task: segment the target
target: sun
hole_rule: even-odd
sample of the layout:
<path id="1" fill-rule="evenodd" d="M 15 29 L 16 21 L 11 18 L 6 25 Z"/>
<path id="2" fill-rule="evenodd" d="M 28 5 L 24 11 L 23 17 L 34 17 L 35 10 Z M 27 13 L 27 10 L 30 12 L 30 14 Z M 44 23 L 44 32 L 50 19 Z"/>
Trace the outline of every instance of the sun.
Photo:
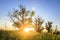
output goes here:
<path id="1" fill-rule="evenodd" d="M 27 32 L 34 31 L 35 30 L 32 26 L 32 28 L 26 28 L 22 31 Z"/>
<path id="2" fill-rule="evenodd" d="M 24 39 L 28 37 L 29 38 L 38 34 L 38 33 L 35 29 L 34 27 L 25 27 L 21 29 L 17 34 L 19 35 Z"/>

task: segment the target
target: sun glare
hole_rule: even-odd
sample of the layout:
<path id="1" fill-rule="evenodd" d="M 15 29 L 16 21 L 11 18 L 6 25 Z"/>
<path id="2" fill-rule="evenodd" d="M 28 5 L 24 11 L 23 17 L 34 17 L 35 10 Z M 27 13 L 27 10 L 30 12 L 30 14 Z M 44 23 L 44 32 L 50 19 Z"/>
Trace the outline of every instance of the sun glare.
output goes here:
<path id="1" fill-rule="evenodd" d="M 25 28 L 24 31 L 27 32 L 34 31 L 34 28 Z"/>

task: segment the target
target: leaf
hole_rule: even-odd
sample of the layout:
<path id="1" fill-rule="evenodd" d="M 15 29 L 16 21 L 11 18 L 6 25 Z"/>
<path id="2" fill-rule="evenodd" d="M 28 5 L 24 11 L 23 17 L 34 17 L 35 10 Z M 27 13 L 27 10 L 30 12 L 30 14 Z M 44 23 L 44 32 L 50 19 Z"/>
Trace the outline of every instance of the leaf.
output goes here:
<path id="1" fill-rule="evenodd" d="M 31 17 L 34 16 L 34 11 L 32 11 L 30 15 Z"/>

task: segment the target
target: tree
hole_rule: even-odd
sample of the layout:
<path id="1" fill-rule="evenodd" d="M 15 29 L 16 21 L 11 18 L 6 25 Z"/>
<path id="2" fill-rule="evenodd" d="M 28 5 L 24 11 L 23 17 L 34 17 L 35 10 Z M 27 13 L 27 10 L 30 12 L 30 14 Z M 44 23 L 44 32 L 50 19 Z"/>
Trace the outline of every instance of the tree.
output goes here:
<path id="1" fill-rule="evenodd" d="M 48 20 L 48 24 L 47 22 L 45 26 L 48 32 L 48 33 L 52 31 L 51 27 L 52 29 L 52 22 L 49 22 Z"/>
<path id="2" fill-rule="evenodd" d="M 55 40 L 57 39 L 57 34 L 59 33 L 57 29 L 57 27 L 56 25 L 55 31 L 56 35 L 55 36 Z"/>
<path id="3" fill-rule="evenodd" d="M 38 16 L 39 17 L 35 18 L 35 23 L 36 29 L 39 33 L 40 32 L 43 30 L 42 23 L 43 25 L 43 20 Z"/>
<path id="4" fill-rule="evenodd" d="M 20 10 L 15 10 L 15 8 L 13 12 L 9 12 L 9 16 L 12 22 L 13 22 L 13 26 L 18 27 L 20 30 L 20 27 L 24 27 L 32 25 L 32 18 L 34 15 L 34 11 L 27 11 L 26 8 L 23 8 L 25 7 L 20 5 Z M 28 24 L 28 25 L 27 26 L 27 24 Z"/>

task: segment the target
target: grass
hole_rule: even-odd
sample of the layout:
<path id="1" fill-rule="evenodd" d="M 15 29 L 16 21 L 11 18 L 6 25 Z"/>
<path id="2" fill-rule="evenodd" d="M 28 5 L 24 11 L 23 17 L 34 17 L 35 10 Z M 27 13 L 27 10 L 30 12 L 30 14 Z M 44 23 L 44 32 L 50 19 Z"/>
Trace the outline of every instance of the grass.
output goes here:
<path id="1" fill-rule="evenodd" d="M 55 38 L 56 35 L 55 34 L 47 33 L 40 33 L 36 35 L 34 35 L 30 37 L 29 36 L 25 38 L 23 38 L 20 34 L 19 36 L 19 31 L 8 31 L 0 30 L 0 40 L 56 40 L 60 40 L 60 34 L 57 35 L 56 39 Z M 23 35 L 25 35 L 24 33 Z"/>

